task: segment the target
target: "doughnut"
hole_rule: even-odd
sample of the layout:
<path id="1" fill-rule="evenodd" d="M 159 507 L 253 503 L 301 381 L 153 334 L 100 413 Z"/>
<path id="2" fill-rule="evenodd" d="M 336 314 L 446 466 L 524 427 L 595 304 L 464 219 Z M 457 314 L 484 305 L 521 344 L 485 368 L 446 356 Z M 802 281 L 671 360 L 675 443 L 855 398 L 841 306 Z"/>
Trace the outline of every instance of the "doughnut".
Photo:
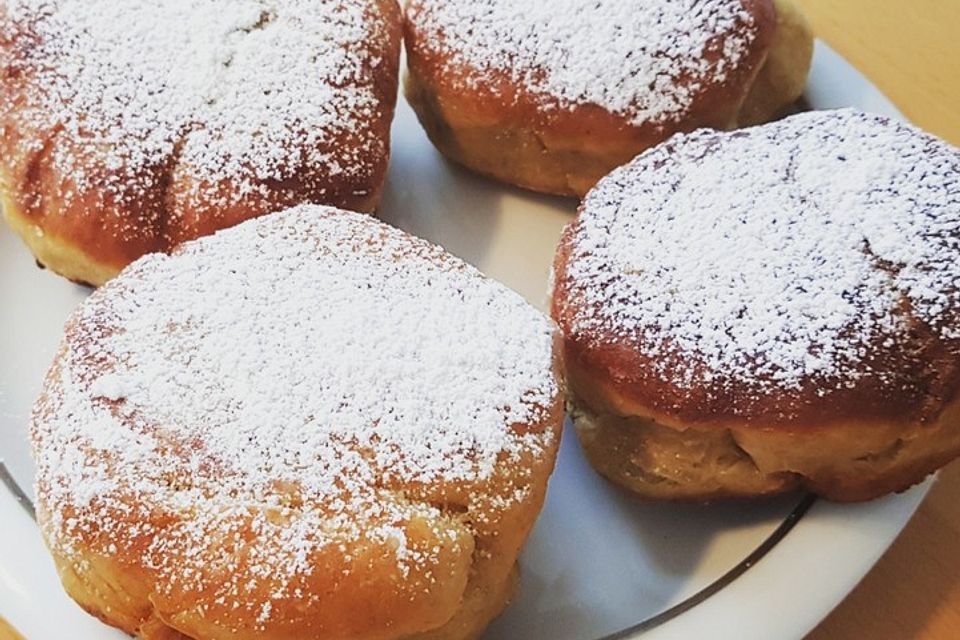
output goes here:
<path id="1" fill-rule="evenodd" d="M 69 596 L 105 622 L 146 640 L 405 639 L 474 639 L 512 596 L 517 556 L 540 509 L 559 443 L 564 408 L 553 323 L 514 293 L 435 246 L 361 214 L 315 205 L 299 205 L 183 244 L 171 254 L 147 254 L 91 295 L 73 315 L 34 411 L 31 426 L 40 527 Z"/>
<path id="2" fill-rule="evenodd" d="M 786 0 L 558 0 L 554 2 L 517 3 L 511 0 L 408 0 L 403 26 L 407 56 L 406 95 L 432 142 L 446 157 L 480 173 L 531 190 L 580 197 L 605 174 L 674 134 L 704 127 L 724 129 L 771 120 L 796 100 L 803 91 L 812 56 L 812 36 L 801 14 Z"/>
<path id="3" fill-rule="evenodd" d="M 775 123 L 729 132 L 704 130 L 676 136 L 608 175 L 585 197 L 576 220 L 565 229 L 555 258 L 552 313 L 562 332 L 569 409 L 586 456 L 601 475 L 645 497 L 702 500 L 719 497 L 765 495 L 801 488 L 835 501 L 862 501 L 908 488 L 960 454 L 960 150 L 909 125 L 848 109 L 800 114 Z"/>
<path id="4" fill-rule="evenodd" d="M 77 282 L 100 285 L 146 252 L 167 251 L 181 243 L 266 213 L 309 202 L 369 212 L 377 206 L 389 157 L 389 129 L 396 100 L 402 19 L 394 0 L 275 0 L 166 0 L 117 4 L 109 0 L 7 0 L 0 5 L 0 197 L 7 220 L 32 251 L 39 264 Z"/>

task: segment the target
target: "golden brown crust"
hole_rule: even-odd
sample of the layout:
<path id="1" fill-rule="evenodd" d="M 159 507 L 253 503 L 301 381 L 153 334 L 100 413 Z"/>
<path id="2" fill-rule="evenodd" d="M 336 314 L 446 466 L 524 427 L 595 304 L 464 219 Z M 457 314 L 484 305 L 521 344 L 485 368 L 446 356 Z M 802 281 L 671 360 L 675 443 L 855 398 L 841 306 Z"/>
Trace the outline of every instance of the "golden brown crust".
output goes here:
<path id="1" fill-rule="evenodd" d="M 906 490 L 960 455 L 960 399 L 955 400 L 933 422 L 856 420 L 818 422 L 785 429 L 778 426 L 665 423 L 649 416 L 649 411 L 633 414 L 614 412 L 609 408 L 593 409 L 604 402 L 593 395 L 600 385 L 595 379 L 582 384 L 574 366 L 568 365 L 571 413 L 580 442 L 593 467 L 606 478 L 642 496 L 657 499 L 692 500 L 769 495 L 801 488 L 838 502 L 858 502 Z"/>
<path id="2" fill-rule="evenodd" d="M 584 201 L 577 220 L 566 227 L 555 256 L 552 313 L 564 336 L 563 354 L 571 411 L 586 453 L 601 474 L 647 497 L 692 499 L 769 494 L 801 487 L 838 501 L 866 500 L 910 487 L 960 454 L 960 335 L 956 333 L 955 249 L 948 239 L 956 234 L 951 176 L 960 157 L 956 149 L 920 131 L 883 118 L 850 111 L 805 114 L 762 127 L 728 134 L 707 132 L 675 138 L 607 177 Z M 842 208 L 808 187 L 815 180 L 874 195 L 880 184 L 884 196 L 869 199 L 870 217 L 855 196 Z M 853 141 L 880 155 L 891 172 L 878 178 L 864 155 L 824 149 Z M 838 277 L 858 274 L 839 287 L 841 304 L 803 302 L 836 286 Z M 817 173 L 767 171 L 767 166 L 786 166 L 793 160 L 817 165 Z M 871 280 L 898 294 L 874 307 Z M 875 211 L 916 224 L 884 228 Z M 829 242 L 847 224 L 859 242 Z M 833 368 L 823 375 L 816 353 L 828 352 Z M 753 169 L 718 171 L 714 162 L 729 167 L 739 161 Z M 867 330 L 864 323 L 879 317 L 882 329 Z M 845 153 L 857 156 L 859 165 L 847 166 Z M 884 257 L 885 251 L 897 251 L 897 263 Z M 794 361 L 781 346 L 803 354 Z M 849 178 L 858 167 L 870 176 Z M 770 358 L 779 358 L 775 368 L 763 368 Z M 938 305 L 925 306 L 936 290 Z M 790 318 L 790 330 L 776 323 Z"/>
<path id="3" fill-rule="evenodd" d="M 81 607 L 104 622 L 146 640 L 282 638 L 336 638 L 364 640 L 473 640 L 507 606 L 517 583 L 516 559 L 541 509 L 556 455 L 563 412 L 559 396 L 544 424 L 516 426 L 519 430 L 548 430 L 556 434 L 548 450 L 518 463 L 526 474 L 500 473 L 487 481 L 462 487 L 437 484 L 408 492 L 409 500 L 441 507 L 444 515 L 440 521 L 409 522 L 403 529 L 407 539 L 439 556 L 435 564 L 400 574 L 393 550 L 359 540 L 348 548 L 309 556 L 312 572 L 295 585 L 302 594 L 324 594 L 321 603 L 305 608 L 300 598 L 274 599 L 269 630 L 265 631 L 246 608 L 238 609 L 218 596 L 217 587 L 238 579 L 260 579 L 264 584 L 249 596 L 267 599 L 276 584 L 260 575 L 256 567 L 232 563 L 227 573 L 216 579 L 226 553 L 231 558 L 243 558 L 242 546 L 217 536 L 220 530 L 240 531 L 240 538 L 254 539 L 257 511 L 251 507 L 250 519 L 239 528 L 222 522 L 210 531 L 208 549 L 164 549 L 167 554 L 187 553 L 205 558 L 213 575 L 204 577 L 210 586 L 199 593 L 144 565 L 145 548 L 155 543 L 154 536 L 175 529 L 183 516 L 158 509 L 151 521 L 133 520 L 138 497 L 131 495 L 124 499 L 130 508 L 103 517 L 114 523 L 111 529 L 84 531 L 81 539 L 70 540 L 71 553 L 63 552 L 61 523 L 72 515 L 60 507 L 55 515 L 40 505 L 38 515 L 65 590 Z M 136 524 L 145 535 L 116 544 L 117 530 Z M 523 500 L 504 505 L 520 485 L 529 492 Z M 263 512 L 267 518 L 282 518 L 279 513 Z M 111 555 L 99 550 L 113 548 Z"/>
<path id="4" fill-rule="evenodd" d="M 563 407 L 552 323 L 518 297 L 440 249 L 362 215 L 305 206 L 252 221 L 176 249 L 171 256 L 145 257 L 91 296 L 67 325 L 65 339 L 36 407 L 32 432 L 37 469 L 39 522 L 68 594 L 93 615 L 144 640 L 337 638 L 341 640 L 474 639 L 505 606 L 514 588 L 517 556 L 541 508 L 559 444 Z M 317 380 L 341 365 L 371 386 L 396 374 L 421 382 L 408 358 L 387 355 L 394 345 L 431 348 L 444 337 L 407 322 L 446 304 L 445 323 L 461 321 L 477 333 L 471 342 L 459 328 L 454 335 L 465 347 L 462 376 L 503 389 L 503 370 L 485 359 L 496 350 L 519 379 L 492 404 L 533 403 L 517 413 L 480 416 L 486 392 L 471 396 L 481 409 L 457 410 L 476 389 L 451 374 L 448 384 L 433 382 L 422 397 L 368 402 L 364 395 L 388 396 L 346 383 L 332 400 L 304 406 L 349 376 L 334 374 L 329 384 Z M 258 395 L 252 370 L 232 379 L 217 364 L 235 350 L 254 353 L 304 374 L 304 384 L 316 386 L 298 401 L 290 384 Z M 260 323 L 264 313 L 314 297 L 331 315 L 309 322 L 286 310 L 254 332 L 234 313 L 225 318 L 211 299 L 225 290 Z M 187 350 L 191 363 L 175 367 L 173 384 L 206 390 L 199 404 L 156 391 L 171 375 L 143 372 L 157 359 L 167 362 Z M 263 397 L 280 398 L 277 442 L 249 444 L 267 429 L 268 417 L 257 412 Z M 366 323 L 367 346 L 339 359 L 331 346 L 356 339 L 356 322 Z M 192 288 L 173 312 L 160 301 L 179 296 L 165 288 L 192 276 Z M 531 332 L 509 348 L 485 330 L 516 322 L 509 334 Z M 283 339 L 299 334 L 319 350 L 295 363 L 304 343 Z M 145 373 L 152 393 L 137 398 L 135 377 Z M 226 353 L 214 345 L 225 330 L 237 330 Z M 450 444 L 438 422 L 449 425 L 467 444 Z M 383 305 L 392 310 L 390 325 L 369 310 Z M 309 283 L 278 291 L 299 274 Z M 130 387 L 114 386 L 119 365 Z M 113 339 L 134 333 L 138 336 L 122 346 Z M 130 365 L 140 351 L 148 354 L 148 362 Z M 237 430 L 249 427 L 251 436 L 234 440 Z M 356 411 L 349 409 L 353 395 L 362 396 Z M 171 417 L 185 405 L 188 417 Z M 491 311 L 487 325 L 476 314 Z M 213 360 L 198 355 L 210 346 Z M 402 450 L 387 441 L 402 438 Z M 265 336 L 277 328 L 278 341 Z"/>
<path id="5" fill-rule="evenodd" d="M 922 419 L 913 411 L 895 411 L 909 404 L 910 396 L 893 397 L 866 387 L 849 389 L 844 399 L 824 401 L 813 388 L 807 390 L 807 412 L 786 422 L 782 409 L 797 401 L 784 395 L 762 396 L 765 414 L 746 418 L 725 413 L 720 406 L 697 404 L 697 396 L 666 383 L 638 382 L 635 373 L 651 365 L 636 352 L 589 352 L 568 337 L 563 348 L 570 410 L 581 444 L 593 467 L 606 478 L 640 495 L 657 499 L 707 500 L 716 498 L 767 495 L 803 488 L 835 501 L 850 502 L 868 500 L 907 489 L 960 455 L 960 395 L 956 391 Z M 672 394 L 683 411 L 662 411 L 653 399 Z"/>
<path id="6" fill-rule="evenodd" d="M 100 285 L 138 257 L 150 252 L 167 251 L 180 242 L 207 235 L 242 221 L 303 202 L 326 204 L 357 211 L 373 212 L 379 200 L 389 160 L 389 136 L 397 89 L 399 50 L 402 31 L 400 9 L 394 0 L 368 0 L 365 12 L 378 36 L 363 44 L 366 56 L 362 70 L 352 82 L 369 87 L 378 105 L 357 129 L 333 131 L 313 150 L 343 163 L 344 150 L 379 147 L 379 153 L 367 153 L 357 171 L 338 171 L 314 163 L 285 168 L 285 179 L 252 178 L 236 179 L 227 176 L 215 184 L 198 177 L 194 167 L 179 156 L 179 151 L 194 132 L 186 132 L 170 154 L 139 167 L 132 174 L 123 167 L 116 167 L 104 150 L 72 130 L 55 123 L 44 105 L 42 87 L 38 87 L 30 63 L 38 38 L 29 25 L 11 19 L 0 8 L 0 159 L 0 190 L 3 194 L 5 215 L 42 264 L 73 280 Z"/>
<path id="7" fill-rule="evenodd" d="M 742 106 L 737 121 L 739 127 L 761 124 L 783 115 L 785 110 L 795 103 L 803 93 L 812 60 L 814 41 L 812 31 L 805 17 L 792 0 L 775 0 L 777 18 L 776 33 L 771 49 Z"/>
<path id="8" fill-rule="evenodd" d="M 578 228 L 576 221 L 564 230 L 555 259 L 556 286 L 553 291 L 552 313 L 564 336 L 564 361 L 571 379 L 582 381 L 599 381 L 587 394 L 591 406 L 623 416 L 641 416 L 678 429 L 690 426 L 743 429 L 827 432 L 837 424 L 864 421 L 935 424 L 960 394 L 960 364 L 954 356 L 954 346 L 941 338 L 917 317 L 911 318 L 910 350 L 888 342 L 885 336 L 876 336 L 865 360 L 858 366 L 861 372 L 877 370 L 886 372 L 884 376 L 862 376 L 855 383 L 825 390 L 821 380 L 803 379 L 797 386 L 777 388 L 775 392 L 758 394 L 751 386 L 722 379 L 690 389 L 678 380 L 660 374 L 655 366 L 660 358 L 642 338 L 598 341 L 595 335 L 575 332 L 574 323 L 583 301 L 574 297 L 573 281 L 566 277 Z"/>
<path id="9" fill-rule="evenodd" d="M 705 127 L 725 129 L 734 127 L 741 115 L 741 109 L 772 44 L 778 52 L 775 61 L 761 76 L 763 89 L 755 89 L 748 108 L 752 118 L 771 117 L 797 98 L 797 85 L 802 89 L 808 67 L 811 39 L 808 31 L 798 26 L 797 11 L 790 9 L 790 39 L 778 40 L 773 3 L 763 0 L 743 3 L 757 22 L 757 36 L 745 58 L 720 81 L 699 84 L 691 89 L 693 97 L 688 109 L 676 121 L 631 124 L 628 117 L 589 103 L 557 110 L 548 96 L 537 95 L 511 80 L 508 73 L 486 70 L 482 73 L 463 64 L 451 73 L 449 55 L 422 31 L 419 1 L 409 2 L 404 25 L 408 72 L 405 93 L 432 141 L 445 156 L 485 175 L 529 189 L 563 195 L 581 196 L 610 170 L 678 132 Z M 682 84 L 690 81 L 681 75 L 676 81 Z M 482 81 L 462 82 L 480 76 Z M 768 89 L 777 95 L 766 95 Z"/>

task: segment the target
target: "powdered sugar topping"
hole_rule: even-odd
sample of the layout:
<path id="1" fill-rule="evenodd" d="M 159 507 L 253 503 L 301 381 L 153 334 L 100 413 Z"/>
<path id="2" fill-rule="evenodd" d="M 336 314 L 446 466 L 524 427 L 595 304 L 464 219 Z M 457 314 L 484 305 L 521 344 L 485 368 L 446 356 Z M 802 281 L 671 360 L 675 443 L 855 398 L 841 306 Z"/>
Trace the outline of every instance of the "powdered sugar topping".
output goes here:
<path id="1" fill-rule="evenodd" d="M 573 333 L 600 341 L 636 341 L 652 359 L 658 374 L 683 387 L 730 380 L 755 392 L 792 388 L 813 379 L 824 387 L 854 384 L 861 375 L 885 376 L 867 365 L 877 348 L 909 356 L 911 331 L 919 321 L 942 340 L 960 341 L 960 151 L 914 128 L 851 110 L 802 114 L 773 124 L 732 133 L 702 131 L 676 137 L 608 176 L 587 197 L 576 226 L 568 272 L 571 299 L 578 300 L 572 321 Z"/>
<path id="2" fill-rule="evenodd" d="M 491 84 L 483 81 L 487 73 L 504 73 L 534 93 L 555 99 L 561 108 L 591 103 L 628 117 L 633 124 L 661 123 L 681 117 L 702 85 L 722 82 L 728 72 L 741 62 L 757 38 L 756 20 L 739 0 L 557 0 L 550 2 L 517 2 L 513 0 L 414 0 L 408 10 L 427 48 L 442 50 L 448 82 L 463 81 L 476 87 Z M 460 77 L 462 65 L 475 69 L 476 73 Z"/>
<path id="3" fill-rule="evenodd" d="M 555 433 L 544 425 L 559 392 L 552 368 L 552 324 L 520 297 L 432 245 L 360 215 L 306 206 L 251 221 L 183 247 L 174 258 L 156 254 L 143 258 L 88 299 L 73 318 L 65 348 L 48 383 L 49 394 L 36 408 L 34 430 L 42 501 L 54 511 L 53 536 L 85 527 L 114 528 L 112 539 L 129 540 L 139 535 L 133 523 L 110 516 L 141 508 L 146 523 L 158 509 L 184 518 L 176 528 L 154 532 L 148 561 L 181 585 L 209 586 L 163 558 L 195 554 L 202 562 L 240 526 L 270 541 L 253 545 L 237 559 L 228 545 L 220 552 L 224 563 L 258 562 L 277 593 L 286 593 L 312 568 L 309 558 L 315 549 L 364 539 L 392 546 L 400 568 L 434 561 L 437 550 L 406 539 L 403 526 L 413 518 L 441 519 L 430 492 L 451 482 L 468 489 L 505 472 L 522 479 L 530 470 L 520 457 L 544 460 Z M 251 589 L 235 584 L 227 597 L 271 615 Z M 525 497 L 522 488 L 476 500 L 501 507 Z M 250 575 L 234 568 L 227 575 Z"/>
<path id="4" fill-rule="evenodd" d="M 234 198 L 265 189 L 264 181 L 283 181 L 301 173 L 303 167 L 326 167 L 330 175 L 368 172 L 366 156 L 385 153 L 384 144 L 367 126 L 380 109 L 369 70 L 382 63 L 368 43 L 379 40 L 382 25 L 372 18 L 371 3 L 322 0 L 176 0 L 119 3 L 108 0 L 12 0 L 5 4 L 4 30 L 32 34 L 19 42 L 13 63 L 26 75 L 37 94 L 34 126 L 47 131 L 62 127 L 87 150 L 97 150 L 106 171 L 118 172 L 126 188 L 156 189 L 156 175 L 148 168 L 176 163 L 197 182 L 193 187 L 215 193 L 221 180 L 234 181 Z M 60 150 L 57 160 L 82 192 L 93 187 L 85 166 Z M 330 148 L 330 142 L 351 134 L 353 144 Z"/>

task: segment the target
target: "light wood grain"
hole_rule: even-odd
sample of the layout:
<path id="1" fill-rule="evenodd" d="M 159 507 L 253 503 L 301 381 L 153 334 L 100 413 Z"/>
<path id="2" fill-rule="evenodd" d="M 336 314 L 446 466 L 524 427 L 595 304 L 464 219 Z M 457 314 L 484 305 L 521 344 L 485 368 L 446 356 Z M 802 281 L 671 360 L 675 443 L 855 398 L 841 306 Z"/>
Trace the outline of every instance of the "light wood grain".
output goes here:
<path id="1" fill-rule="evenodd" d="M 23 640 L 22 636 L 1 617 L 0 618 L 0 640 Z"/>
<path id="2" fill-rule="evenodd" d="M 960 146 L 960 0 L 795 0 L 805 11 L 816 33 L 873 81 L 916 124 Z M 849 597 L 809 636 L 806 640 L 954 640 L 960 637 L 960 461 L 946 469 L 910 524 L 887 553 Z"/>
<path id="3" fill-rule="evenodd" d="M 892 547 L 848 598 L 808 636 L 807 640 L 954 640 L 960 637 L 960 464 L 954 464 L 943 472 L 926 500 Z"/>
<path id="4" fill-rule="evenodd" d="M 792 0 L 805 11 L 818 37 L 826 41 L 869 78 L 917 125 L 960 146 L 960 0 Z"/>

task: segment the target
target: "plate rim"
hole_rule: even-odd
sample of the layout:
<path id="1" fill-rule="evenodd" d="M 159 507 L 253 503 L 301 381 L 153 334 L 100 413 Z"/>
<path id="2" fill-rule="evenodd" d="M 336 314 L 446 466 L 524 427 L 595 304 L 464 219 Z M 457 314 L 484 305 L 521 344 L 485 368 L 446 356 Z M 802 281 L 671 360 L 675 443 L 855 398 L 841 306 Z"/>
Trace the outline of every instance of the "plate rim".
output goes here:
<path id="1" fill-rule="evenodd" d="M 608 640 L 673 640 L 694 637 L 708 628 L 713 640 L 766 640 L 770 638 L 803 638 L 846 598 L 897 538 L 922 502 L 936 478 L 932 473 L 923 481 L 903 492 L 858 505 L 846 505 L 819 500 L 811 504 L 805 515 L 752 566 L 678 616 L 670 618 L 654 628 L 623 632 Z M 910 121 L 874 83 L 819 37 L 816 42 L 810 78 L 818 77 L 819 83 L 808 82 L 805 92 L 811 103 L 834 103 L 817 109 L 851 107 L 878 112 L 906 122 Z M 866 543 L 873 544 L 847 572 L 849 579 L 824 586 L 818 580 L 796 579 L 789 589 L 765 588 L 778 581 L 773 578 L 796 566 L 796 556 L 803 557 L 808 575 L 828 570 L 839 550 L 850 551 Z M 834 86 L 848 83 L 859 84 L 867 93 L 864 100 L 871 106 L 835 103 Z M 832 536 L 832 553 L 819 553 L 803 543 L 817 538 L 812 532 L 825 527 Z M 761 610 L 778 614 L 764 617 L 752 615 Z M 852 521 L 847 515 L 850 510 L 860 512 Z M 798 601 L 807 604 L 800 612 L 795 606 Z M 845 521 L 843 526 L 836 526 L 837 519 Z"/>

